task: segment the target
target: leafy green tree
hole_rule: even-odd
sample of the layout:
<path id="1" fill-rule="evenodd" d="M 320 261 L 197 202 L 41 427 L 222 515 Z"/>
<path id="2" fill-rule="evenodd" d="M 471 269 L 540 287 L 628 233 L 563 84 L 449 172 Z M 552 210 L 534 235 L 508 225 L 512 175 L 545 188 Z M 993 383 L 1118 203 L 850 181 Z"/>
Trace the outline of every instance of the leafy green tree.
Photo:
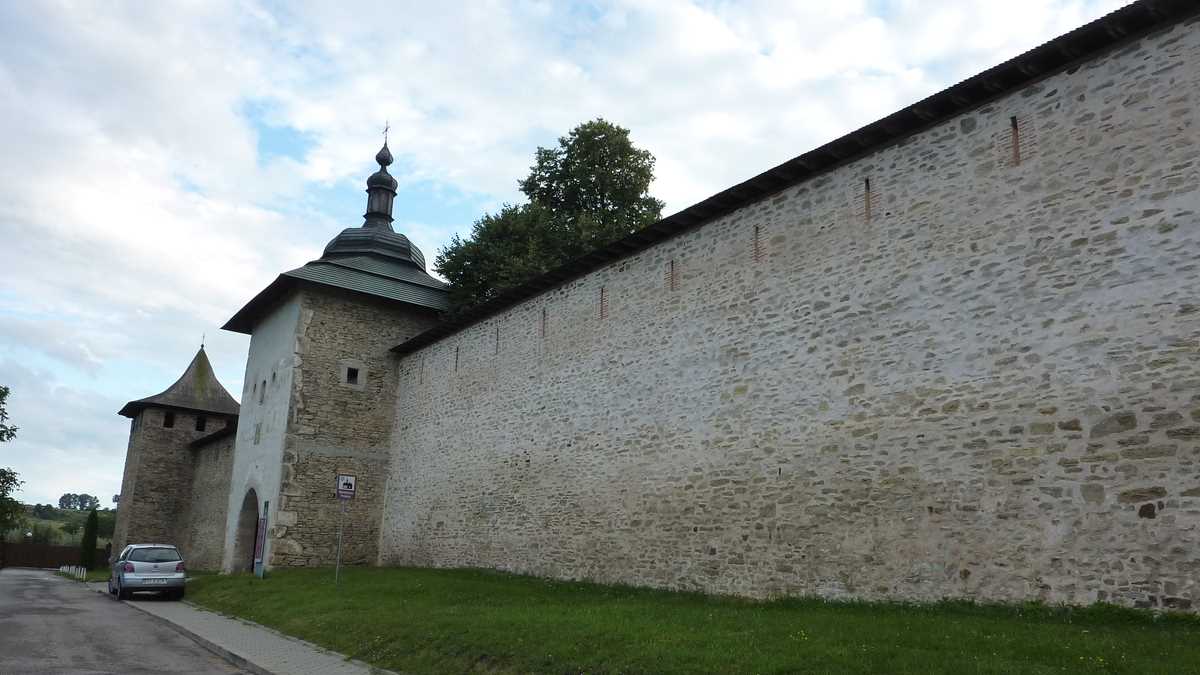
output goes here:
<path id="1" fill-rule="evenodd" d="M 562 247 L 564 240 L 556 229 L 548 211 L 535 204 L 504 205 L 498 214 L 486 214 L 474 224 L 470 238 L 462 239 L 456 235 L 436 259 L 436 268 L 450 283 L 449 293 L 452 306 L 460 309 L 486 301 L 500 291 L 551 269 L 565 259 Z"/>
<path id="2" fill-rule="evenodd" d="M 15 471 L 9 468 L 0 468 L 0 534 L 21 525 L 24 519 L 25 511 L 24 506 L 10 495 L 23 483 Z"/>
<path id="3" fill-rule="evenodd" d="M 635 147 L 629 138 L 629 131 L 602 118 L 580 124 L 559 140 L 559 148 L 538 148 L 531 172 L 520 184 L 521 190 L 531 201 L 550 210 L 556 223 L 563 227 L 568 238 L 567 254 L 580 255 L 651 224 L 660 218 L 663 202 L 649 195 L 655 161 L 651 152 Z"/>
<path id="4" fill-rule="evenodd" d="M 438 253 L 434 268 L 450 282 L 450 300 L 456 311 L 487 301 L 502 291 L 657 221 L 664 203 L 647 194 L 653 178 L 654 158 L 648 151 L 636 148 L 629 139 L 629 131 L 600 118 L 580 125 L 559 140 L 558 148 L 538 148 L 530 174 L 518 183 L 529 203 L 504 206 L 497 214 L 486 214 L 474 223 L 469 239 L 456 236 Z"/>
<path id="5" fill-rule="evenodd" d="M 23 506 L 10 495 L 24 482 L 18 479 L 18 474 L 10 468 L 0 468 L 0 534 L 23 523 L 25 512 Z M 6 410 L 7 398 L 10 392 L 8 387 L 0 385 L 0 442 L 11 441 L 15 436 L 18 428 L 7 424 L 9 417 Z"/>
<path id="6" fill-rule="evenodd" d="M 98 525 L 98 515 L 96 509 L 91 509 L 85 525 L 81 543 L 81 565 L 88 569 L 94 569 L 96 566 L 96 552 Z"/>
<path id="7" fill-rule="evenodd" d="M 6 408 L 7 400 L 10 390 L 7 386 L 0 385 L 0 442 L 6 442 L 11 440 L 15 437 L 18 427 L 7 424 L 9 417 Z"/>
<path id="8" fill-rule="evenodd" d="M 77 500 L 77 495 L 73 493 L 64 493 L 59 499 L 58 504 L 60 509 L 68 510 L 72 510 L 76 508 Z"/>
<path id="9" fill-rule="evenodd" d="M 76 494 L 76 508 L 80 510 L 94 510 L 99 508 L 100 504 L 99 498 L 85 493 Z"/>

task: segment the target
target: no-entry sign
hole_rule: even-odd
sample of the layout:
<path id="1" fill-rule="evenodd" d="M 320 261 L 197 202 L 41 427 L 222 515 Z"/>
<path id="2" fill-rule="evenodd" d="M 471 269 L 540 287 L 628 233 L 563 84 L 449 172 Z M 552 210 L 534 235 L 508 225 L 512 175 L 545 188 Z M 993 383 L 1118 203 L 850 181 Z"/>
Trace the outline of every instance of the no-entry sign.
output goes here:
<path id="1" fill-rule="evenodd" d="M 356 476 L 347 474 L 338 474 L 337 477 L 336 487 L 337 497 L 343 500 L 353 499 L 356 491 Z"/>

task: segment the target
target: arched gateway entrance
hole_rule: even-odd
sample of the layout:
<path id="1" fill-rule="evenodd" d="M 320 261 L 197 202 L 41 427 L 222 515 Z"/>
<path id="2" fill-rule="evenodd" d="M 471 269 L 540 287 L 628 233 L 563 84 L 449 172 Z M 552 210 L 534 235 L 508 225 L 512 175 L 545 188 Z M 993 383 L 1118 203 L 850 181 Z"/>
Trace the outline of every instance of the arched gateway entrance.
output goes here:
<path id="1" fill-rule="evenodd" d="M 232 571 L 237 572 L 254 571 L 254 564 L 255 544 L 258 534 L 259 513 L 260 509 L 257 495 L 254 489 L 249 489 L 242 503 L 237 522 Z"/>

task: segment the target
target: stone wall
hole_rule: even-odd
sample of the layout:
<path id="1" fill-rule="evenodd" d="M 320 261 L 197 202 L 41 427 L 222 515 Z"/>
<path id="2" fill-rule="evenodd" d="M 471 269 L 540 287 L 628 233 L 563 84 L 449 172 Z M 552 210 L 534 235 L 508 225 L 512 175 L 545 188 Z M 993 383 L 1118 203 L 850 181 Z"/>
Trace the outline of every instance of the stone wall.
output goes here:
<path id="1" fill-rule="evenodd" d="M 215 415 L 206 415 L 205 431 L 196 431 L 196 413 L 149 408 L 142 411 L 131 425 L 131 431 L 113 540 L 113 549 L 118 552 L 129 543 L 170 543 L 178 545 L 186 555 L 191 528 L 189 510 L 191 506 L 194 463 L 193 451 L 187 446 L 190 442 L 222 428 L 226 421 Z M 164 418 L 169 411 L 174 414 L 174 425 L 168 428 L 164 426 Z"/>
<path id="2" fill-rule="evenodd" d="M 124 502 L 128 503 L 128 495 L 133 495 L 137 484 L 137 467 L 141 457 L 141 444 L 137 442 L 136 433 L 144 413 L 130 420 L 130 436 L 127 445 L 127 452 L 123 470 L 123 475 L 120 494 Z M 113 551 L 119 552 L 127 544 L 132 507 L 118 501 L 117 512 L 112 540 Z"/>
<path id="3" fill-rule="evenodd" d="M 1193 21 L 1111 52 L 570 283 L 403 358 L 380 557 L 385 564 L 489 567 L 533 574 L 757 596 L 792 594 L 866 598 L 1096 601 L 1174 607 L 1200 602 L 1200 178 L 1199 166 L 1200 32 Z"/>
<path id="4" fill-rule="evenodd" d="M 300 315 L 297 333 L 292 411 L 282 458 L 279 507 L 271 531 L 271 565 L 325 565 L 334 563 L 339 519 L 344 518 L 343 561 L 349 564 L 373 563 L 376 559 L 396 386 L 396 361 L 389 349 L 435 324 L 434 314 L 398 309 L 394 303 L 328 288 L 306 288 L 300 295 Z M 356 475 L 358 496 L 346 506 L 344 517 L 334 491 L 335 476 L 341 472 Z"/>
<path id="5" fill-rule="evenodd" d="M 192 478 L 186 516 L 179 525 L 184 528 L 180 540 L 185 559 L 190 569 L 199 570 L 220 570 L 222 564 L 224 549 L 224 540 L 235 438 L 232 434 L 212 441 L 192 450 Z"/>

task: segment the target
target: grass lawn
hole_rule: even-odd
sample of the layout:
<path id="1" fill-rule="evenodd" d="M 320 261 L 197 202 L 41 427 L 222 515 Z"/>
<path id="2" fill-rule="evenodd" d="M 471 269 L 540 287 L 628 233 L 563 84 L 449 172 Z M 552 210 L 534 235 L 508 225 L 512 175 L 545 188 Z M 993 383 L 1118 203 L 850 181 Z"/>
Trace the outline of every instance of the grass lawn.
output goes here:
<path id="1" fill-rule="evenodd" d="M 189 584 L 189 599 L 213 610 L 253 620 L 381 667 L 415 673 L 526 673 L 680 673 L 703 672 L 738 673 L 828 672 L 845 673 L 1200 673 L 1200 616 L 1160 615 L 1102 606 L 1085 609 L 988 606 L 952 603 L 919 606 L 791 600 L 761 603 L 700 595 L 552 581 L 486 571 L 397 568 L 355 568 L 343 572 L 341 588 L 334 589 L 332 569 L 283 570 L 261 580 L 248 575 L 198 577 Z"/>

